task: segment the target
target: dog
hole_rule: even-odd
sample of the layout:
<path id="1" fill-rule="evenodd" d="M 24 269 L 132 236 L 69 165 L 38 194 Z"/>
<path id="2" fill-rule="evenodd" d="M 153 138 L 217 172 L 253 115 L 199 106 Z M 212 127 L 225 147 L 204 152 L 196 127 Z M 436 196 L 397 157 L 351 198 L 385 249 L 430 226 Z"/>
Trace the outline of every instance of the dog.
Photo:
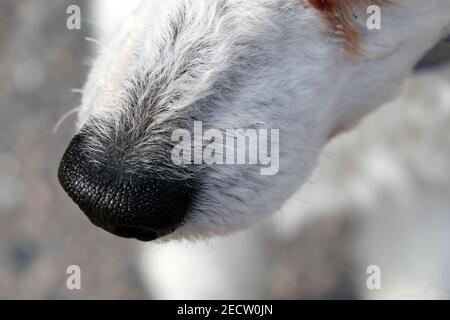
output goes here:
<path id="1" fill-rule="evenodd" d="M 147 240 L 158 238 L 162 245 L 147 246 L 142 250 L 141 271 L 152 296 L 159 298 L 260 298 L 275 262 L 264 254 L 264 244 L 268 238 L 282 245 L 299 232 L 306 215 L 329 211 L 348 211 L 350 200 L 362 207 L 376 190 L 397 190 L 407 182 L 399 163 L 379 152 L 380 162 L 388 172 L 383 183 L 370 174 L 371 163 L 364 164 L 366 179 L 356 187 L 343 187 L 328 174 L 340 169 L 351 185 L 361 177 L 344 168 L 348 160 L 336 161 L 328 169 L 322 163 L 319 177 L 314 178 L 316 188 L 305 185 L 301 195 L 311 202 L 299 214 L 298 202 L 291 200 L 283 207 L 287 214 L 272 218 L 283 225 L 275 236 L 270 225 L 256 225 L 232 236 L 185 244 L 166 241 L 177 239 L 195 239 L 224 234 L 251 225 L 274 212 L 304 183 L 317 162 L 322 147 L 337 134 L 356 125 L 360 119 L 394 96 L 413 67 L 428 49 L 449 31 L 449 1 L 209 1 L 154 1 L 146 1 L 128 15 L 128 10 L 139 1 L 123 2 L 99 1 L 95 3 L 102 41 L 101 54 L 95 62 L 85 89 L 74 141 L 63 159 L 59 174 L 63 187 L 94 223 L 116 235 Z M 168 154 L 174 146 L 168 137 L 175 128 L 189 128 L 194 120 L 202 120 L 207 127 L 224 128 L 252 128 L 261 123 L 267 127 L 280 129 L 280 172 L 274 176 L 260 176 L 259 166 L 249 167 L 229 165 L 194 168 L 173 166 Z M 374 252 L 374 240 L 382 248 L 390 247 L 395 233 L 404 243 L 426 244 L 417 239 L 430 239 L 425 233 L 437 220 L 414 214 L 402 217 L 377 214 L 364 228 L 366 236 L 358 236 L 361 271 L 370 263 L 379 263 L 391 281 L 383 281 L 383 291 L 363 292 L 361 297 L 414 298 L 446 297 L 446 292 L 435 285 L 438 274 L 405 254 L 400 245 L 393 256 L 380 249 Z M 187 204 L 178 217 L 162 226 L 157 213 L 148 208 L 146 213 L 155 216 L 153 220 L 141 214 L 126 216 L 124 210 L 135 197 L 124 191 L 135 185 L 157 182 L 162 179 L 184 184 L 181 198 L 188 196 Z M 371 151 L 364 136 L 376 134 L 378 125 L 388 119 L 390 113 L 400 116 L 402 109 L 388 108 L 371 120 L 372 128 L 355 131 L 346 158 L 357 159 Z M 381 14 L 381 29 L 369 30 L 366 25 L 370 5 L 376 5 Z M 436 250 L 428 251 L 426 261 L 436 261 L 445 256 L 438 243 L 428 240 Z M 159 209 L 158 201 L 178 202 L 176 191 L 169 200 L 151 190 L 147 195 Z M 405 225 L 429 226 L 422 231 L 402 232 Z M 408 266 L 397 274 L 399 255 Z M 377 135 L 380 142 L 390 138 L 387 133 Z M 387 212 L 395 210 L 397 204 L 382 208 Z M 175 92 L 178 99 L 168 97 Z M 382 239 L 372 235 L 383 233 Z M 332 198 L 327 190 L 334 190 Z"/>
<path id="2" fill-rule="evenodd" d="M 102 52 L 95 61 L 84 89 L 75 135 L 62 159 L 59 171 L 60 184 L 94 224 L 116 235 L 147 241 L 153 240 L 194 239 L 226 234 L 252 225 L 273 213 L 297 190 L 302 186 L 316 165 L 320 151 L 333 136 L 352 127 L 364 116 L 394 96 L 409 73 L 424 54 L 450 31 L 450 1 L 438 0 L 378 1 L 216 0 L 143 1 L 128 17 L 114 35 L 103 43 Z M 279 172 L 271 177 L 260 175 L 260 165 L 175 165 L 170 157 L 175 143 L 170 139 L 173 131 L 180 128 L 191 131 L 194 121 L 202 121 L 204 128 L 279 128 Z M 380 30 L 369 30 L 366 25 L 368 5 L 380 7 L 382 21 Z"/>

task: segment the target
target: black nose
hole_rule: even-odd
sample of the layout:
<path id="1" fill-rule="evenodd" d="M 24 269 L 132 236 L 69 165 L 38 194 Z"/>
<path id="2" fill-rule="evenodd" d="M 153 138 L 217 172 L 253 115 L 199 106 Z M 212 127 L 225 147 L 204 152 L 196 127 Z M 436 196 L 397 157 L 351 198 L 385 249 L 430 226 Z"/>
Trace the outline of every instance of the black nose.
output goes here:
<path id="1" fill-rule="evenodd" d="M 188 209 L 192 186 L 188 181 L 163 179 L 144 171 L 132 171 L 126 170 L 110 163 L 98 163 L 92 160 L 85 149 L 86 138 L 82 135 L 78 135 L 73 138 L 61 161 L 58 173 L 59 181 L 66 192 L 94 224 L 118 236 L 146 241 L 150 241 L 173 232 L 183 221 Z"/>

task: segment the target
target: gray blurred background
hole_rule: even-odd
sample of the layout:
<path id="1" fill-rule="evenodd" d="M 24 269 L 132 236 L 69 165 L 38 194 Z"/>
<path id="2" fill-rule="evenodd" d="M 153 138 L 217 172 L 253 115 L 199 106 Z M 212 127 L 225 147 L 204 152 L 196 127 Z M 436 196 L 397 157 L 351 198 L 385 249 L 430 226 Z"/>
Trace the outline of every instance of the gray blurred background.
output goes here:
<path id="1" fill-rule="evenodd" d="M 228 254 L 217 247 L 215 254 L 225 259 L 241 259 L 238 265 L 219 263 L 215 268 L 227 269 L 216 283 L 246 283 L 241 266 L 250 266 L 260 285 L 242 295 L 248 298 L 276 298 L 280 299 L 315 298 L 449 298 L 450 253 L 447 247 L 450 222 L 450 68 L 440 68 L 438 72 L 423 74 L 408 82 L 400 98 L 370 117 L 355 131 L 338 139 L 327 149 L 313 180 L 285 209 L 305 218 L 290 220 L 274 231 L 270 222 L 249 237 L 258 240 L 259 260 Z M 180 258 L 165 261 L 161 251 L 151 252 L 135 241 L 120 239 L 94 227 L 68 198 L 58 184 L 56 174 L 59 161 L 72 135 L 74 116 L 63 122 L 55 134 L 51 132 L 61 117 L 79 104 L 80 95 L 70 91 L 82 87 L 89 68 L 89 61 L 95 45 L 84 39 L 91 36 L 94 23 L 85 14 L 81 30 L 66 29 L 67 7 L 73 3 L 88 11 L 86 1 L 14 0 L 0 0 L 0 299 L 144 299 L 156 297 L 171 298 L 171 291 L 163 291 L 165 279 L 173 278 L 166 264 L 189 264 Z M 365 287 L 366 267 L 373 264 L 380 265 L 384 273 L 383 291 L 369 292 Z M 79 265 L 82 271 L 82 290 L 68 290 L 66 286 L 68 265 Z M 182 297 L 241 297 L 223 289 L 217 284 L 215 294 L 192 294 L 192 287 Z M 427 57 L 431 64 L 448 56 L 448 48 L 440 47 L 438 55 Z M 200 275 L 184 274 L 186 278 L 196 279 Z"/>
<path id="2" fill-rule="evenodd" d="M 136 271 L 134 259 L 136 252 L 133 242 L 123 241 L 104 232 L 98 232 L 67 198 L 58 183 L 56 173 L 60 158 L 71 137 L 75 116 L 62 124 L 56 134 L 51 133 L 55 125 L 65 113 L 79 104 L 80 95 L 70 90 L 82 87 L 88 68 L 91 44 L 84 39 L 90 35 L 92 23 L 83 17 L 82 30 L 70 30 L 66 29 L 67 7 L 72 4 L 77 4 L 84 9 L 86 5 L 85 1 L 13 0 L 0 0 L 0 298 L 30 298 L 34 299 L 71 298 L 146 298 Z M 66 268 L 72 264 L 80 266 L 83 278 L 82 290 L 69 291 L 66 287 Z"/>

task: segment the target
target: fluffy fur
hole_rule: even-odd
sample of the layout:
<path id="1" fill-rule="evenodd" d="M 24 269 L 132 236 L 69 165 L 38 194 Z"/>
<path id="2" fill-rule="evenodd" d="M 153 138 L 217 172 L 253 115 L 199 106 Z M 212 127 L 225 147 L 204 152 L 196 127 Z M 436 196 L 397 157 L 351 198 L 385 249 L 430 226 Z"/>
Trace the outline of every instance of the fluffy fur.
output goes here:
<path id="1" fill-rule="evenodd" d="M 331 298 L 337 298 L 416 299 L 448 299 L 450 292 L 450 257 L 449 252 L 450 230 L 450 133 L 450 68 L 409 78 L 400 98 L 373 113 L 354 130 L 337 138 L 327 145 L 318 167 L 311 179 L 314 183 L 306 183 L 300 192 L 293 196 L 269 222 L 229 236 L 195 243 L 172 243 L 142 246 L 140 269 L 151 296 L 160 299 L 184 299 Z M 381 269 L 382 290 L 368 290 L 366 267 L 377 264 Z M 344 269 L 346 276 L 338 275 Z"/>
<path id="2" fill-rule="evenodd" d="M 351 126 L 363 116 L 393 96 L 414 65 L 427 50 L 450 30 L 450 0 L 397 0 L 383 12 L 383 29 L 376 31 L 364 30 L 365 14 L 360 5 L 364 2 L 336 1 L 334 6 L 325 6 L 325 1 L 308 1 L 308 7 L 297 0 L 154 0 L 144 2 L 125 21 L 118 32 L 104 42 L 102 52 L 95 62 L 85 88 L 77 129 L 88 134 L 90 142 L 88 146 L 92 160 L 101 162 L 102 154 L 112 147 L 123 152 L 123 161 L 132 171 L 134 166 L 142 166 L 169 179 L 182 179 L 201 170 L 200 191 L 194 201 L 185 224 L 165 239 L 194 238 L 226 233 L 250 225 L 277 210 L 289 196 L 303 184 L 316 164 L 319 153 L 333 131 Z M 175 167 L 168 157 L 172 146 L 169 133 L 178 128 L 190 128 L 194 120 L 202 120 L 205 128 L 248 128 L 263 127 L 280 129 L 280 173 L 272 177 L 261 176 L 256 166 Z M 358 30 L 358 47 L 365 53 L 355 60 L 349 58 L 340 48 L 342 44 L 331 39 L 330 24 L 340 30 L 340 20 L 352 22 L 343 26 L 345 30 Z M 355 46 L 353 31 L 344 31 L 345 47 Z M 346 16 L 353 11 L 358 12 L 359 20 Z"/>

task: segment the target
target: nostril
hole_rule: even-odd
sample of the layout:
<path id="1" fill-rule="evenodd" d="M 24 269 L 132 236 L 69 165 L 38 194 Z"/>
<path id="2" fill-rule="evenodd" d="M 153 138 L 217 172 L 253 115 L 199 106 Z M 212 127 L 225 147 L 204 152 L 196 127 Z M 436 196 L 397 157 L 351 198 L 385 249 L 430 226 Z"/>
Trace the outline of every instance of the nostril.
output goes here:
<path id="1" fill-rule="evenodd" d="M 112 233 L 122 237 L 131 237 L 146 241 L 153 240 L 168 232 L 166 230 L 173 230 L 183 222 L 187 212 L 192 191 L 192 185 L 186 181 L 162 179 L 142 170 L 138 170 L 145 173 L 128 173 L 132 170 L 125 170 L 117 165 L 117 159 L 108 163 L 116 163 L 111 167 L 106 163 L 99 164 L 91 161 L 85 150 L 85 139 L 82 135 L 78 135 L 73 138 L 61 161 L 58 173 L 59 181 L 66 192 L 94 224 Z"/>

